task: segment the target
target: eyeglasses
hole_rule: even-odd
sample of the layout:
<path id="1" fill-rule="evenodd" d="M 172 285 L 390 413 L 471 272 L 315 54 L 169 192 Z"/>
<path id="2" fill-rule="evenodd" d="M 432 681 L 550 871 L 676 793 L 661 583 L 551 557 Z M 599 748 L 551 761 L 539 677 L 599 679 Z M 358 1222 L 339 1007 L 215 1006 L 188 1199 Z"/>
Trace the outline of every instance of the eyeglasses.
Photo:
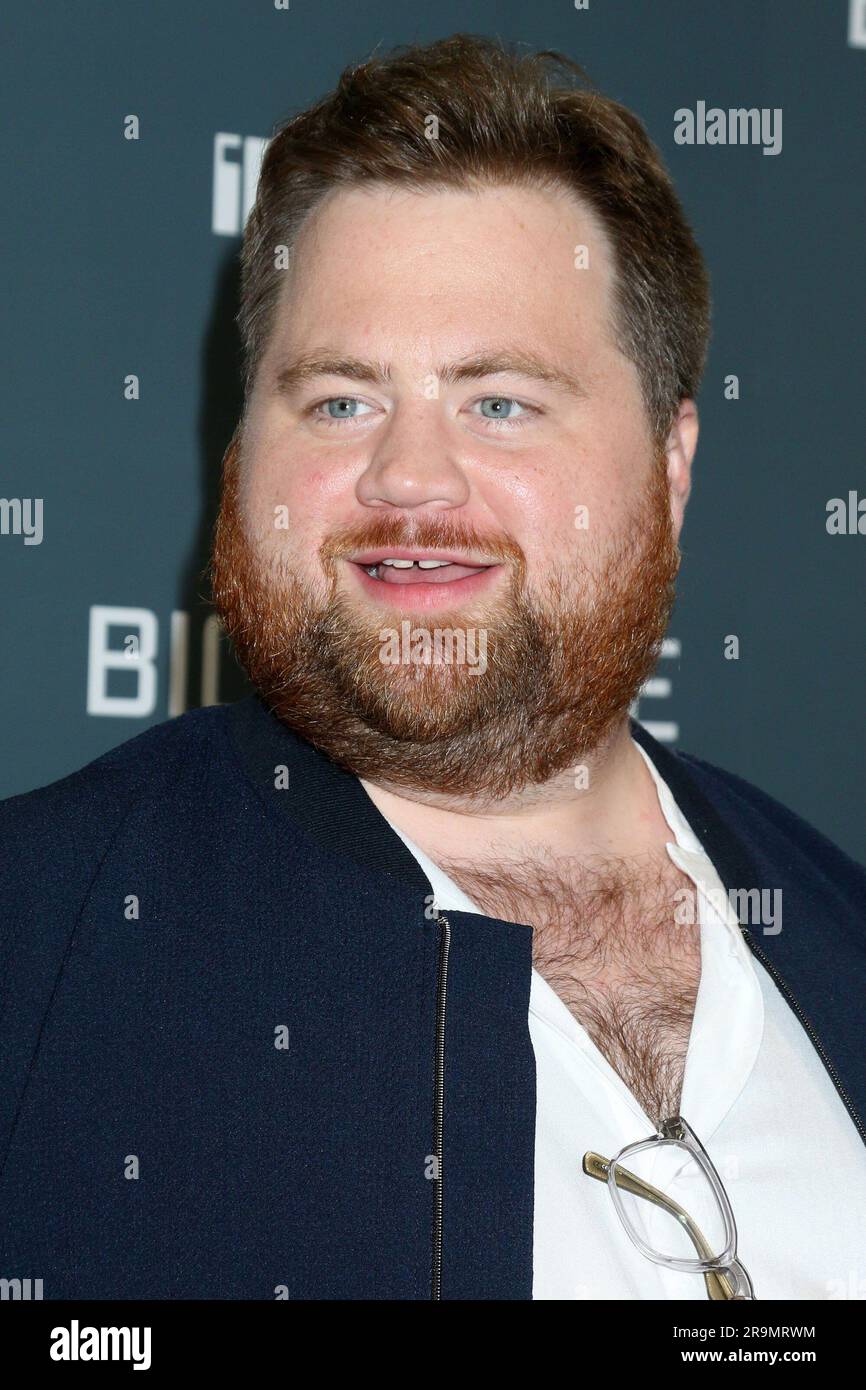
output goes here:
<path id="1" fill-rule="evenodd" d="M 750 1276 L 737 1258 L 737 1234 L 732 1210 L 716 1168 L 692 1129 L 680 1115 L 663 1120 L 658 1133 L 649 1139 L 625 1146 L 611 1161 L 592 1151 L 583 1155 L 583 1172 L 607 1184 L 615 1209 L 630 1239 L 646 1257 L 673 1270 L 703 1273 L 710 1300 L 750 1300 L 755 1298 Z M 701 1225 L 663 1188 L 675 1179 L 689 1188 L 687 1203 Z"/>

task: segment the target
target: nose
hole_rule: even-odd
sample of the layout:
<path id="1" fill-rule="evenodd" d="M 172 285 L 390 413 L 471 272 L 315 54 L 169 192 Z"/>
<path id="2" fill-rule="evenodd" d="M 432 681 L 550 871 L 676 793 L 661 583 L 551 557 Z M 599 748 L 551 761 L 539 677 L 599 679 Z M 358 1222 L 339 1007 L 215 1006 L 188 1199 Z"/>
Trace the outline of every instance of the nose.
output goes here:
<path id="1" fill-rule="evenodd" d="M 372 445 L 373 452 L 368 464 L 356 483 L 356 497 L 364 506 L 405 508 L 428 507 L 445 510 L 465 505 L 471 494 L 469 479 L 454 450 L 454 441 L 440 412 L 441 406 L 437 400 L 416 400 L 401 405 Z"/>

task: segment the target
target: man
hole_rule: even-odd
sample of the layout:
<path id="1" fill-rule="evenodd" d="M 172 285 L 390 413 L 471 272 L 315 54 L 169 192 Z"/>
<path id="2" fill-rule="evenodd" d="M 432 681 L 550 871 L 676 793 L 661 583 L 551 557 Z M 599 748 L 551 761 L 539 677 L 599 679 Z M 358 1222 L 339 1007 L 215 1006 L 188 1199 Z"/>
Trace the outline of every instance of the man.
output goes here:
<path id="1" fill-rule="evenodd" d="M 335 94 L 288 124 L 270 144 L 244 242 L 241 320 L 247 363 L 245 413 L 227 454 L 213 556 L 214 599 L 257 694 L 161 724 L 55 785 L 2 804 L 5 871 L 0 1273 L 39 1273 L 48 1298 L 830 1298 L 862 1272 L 866 1238 L 866 1066 L 863 1059 L 866 872 L 795 815 L 737 776 L 661 746 L 629 716 L 668 624 L 698 427 L 695 397 L 706 352 L 710 301 L 704 264 L 658 156 L 635 117 L 598 94 L 550 84 L 551 63 L 461 35 L 346 72 Z M 623 1147 L 651 1138 L 603 1184 L 593 1181 Z"/>

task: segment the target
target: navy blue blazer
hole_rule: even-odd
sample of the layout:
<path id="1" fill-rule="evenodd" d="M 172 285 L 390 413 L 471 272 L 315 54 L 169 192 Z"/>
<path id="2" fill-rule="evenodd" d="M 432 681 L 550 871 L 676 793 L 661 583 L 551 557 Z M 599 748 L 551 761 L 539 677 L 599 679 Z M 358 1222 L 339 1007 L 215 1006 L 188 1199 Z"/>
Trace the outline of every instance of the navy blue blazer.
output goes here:
<path id="1" fill-rule="evenodd" d="M 459 911 L 437 913 L 423 872 L 356 779 L 284 727 L 256 696 L 161 723 L 56 783 L 0 804 L 0 1278 L 42 1278 L 45 1299 L 531 1299 L 532 1292 L 535 1069 L 528 1027 L 532 928 Z M 654 762 L 729 890 L 782 889 L 783 925 L 778 935 L 749 927 L 744 937 L 784 992 L 866 1143 L 866 871 L 802 819 L 746 781 L 695 757 L 670 751 L 632 720 L 632 731 Z"/>

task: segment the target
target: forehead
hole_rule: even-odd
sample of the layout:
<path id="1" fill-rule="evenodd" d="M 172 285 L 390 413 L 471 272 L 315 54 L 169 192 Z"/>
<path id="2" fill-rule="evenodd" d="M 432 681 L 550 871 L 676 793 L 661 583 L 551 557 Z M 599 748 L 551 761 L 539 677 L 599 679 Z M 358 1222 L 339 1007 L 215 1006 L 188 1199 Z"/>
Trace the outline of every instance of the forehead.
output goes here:
<path id="1" fill-rule="evenodd" d="M 614 265 L 609 235 L 592 209 L 569 190 L 506 184 L 487 185 L 471 190 L 409 190 L 378 184 L 333 190 L 308 218 L 297 239 L 279 301 L 272 339 L 277 347 L 350 334 L 355 348 L 376 341 L 400 345 L 452 338 L 456 349 L 474 340 L 521 335 L 567 352 L 608 342 Z"/>

